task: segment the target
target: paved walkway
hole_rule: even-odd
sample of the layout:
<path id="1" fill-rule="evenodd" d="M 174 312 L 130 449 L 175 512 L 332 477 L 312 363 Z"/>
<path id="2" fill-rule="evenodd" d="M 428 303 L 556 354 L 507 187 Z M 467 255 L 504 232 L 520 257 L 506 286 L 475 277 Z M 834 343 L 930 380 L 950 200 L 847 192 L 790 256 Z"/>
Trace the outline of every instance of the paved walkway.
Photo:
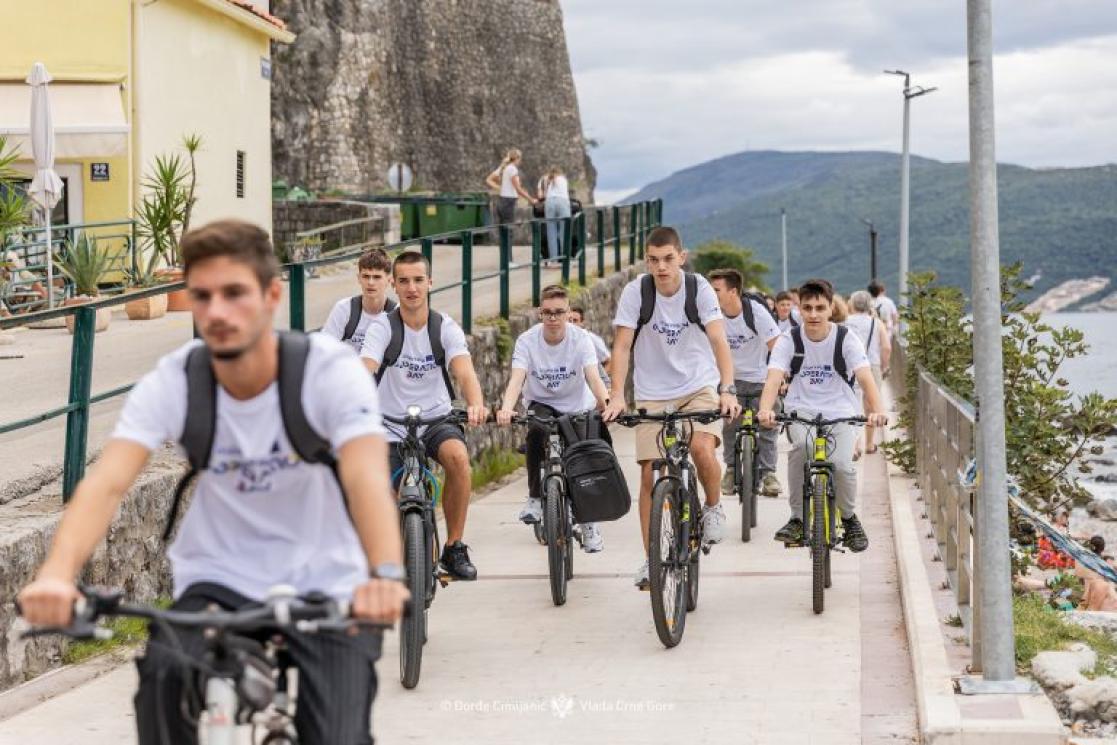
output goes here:
<path id="1" fill-rule="evenodd" d="M 630 582 L 641 555 L 636 512 L 605 526 L 606 552 L 590 556 L 578 553 L 567 605 L 554 608 L 549 597 L 545 551 L 515 518 L 527 484 L 522 477 L 472 505 L 467 539 L 482 577 L 474 584 L 457 583 L 440 592 L 432 611 L 430 636 L 419 688 L 407 692 L 398 684 L 396 635 L 386 637 L 373 729 L 380 745 L 410 742 L 491 745 L 531 743 L 699 743 L 841 745 L 915 742 L 916 725 L 910 668 L 897 589 L 881 456 L 870 456 L 862 466 L 861 510 L 873 545 L 864 555 L 837 554 L 825 614 L 816 617 L 811 611 L 809 562 L 804 550 L 789 551 L 769 538 L 788 515 L 785 499 L 760 499 L 759 527 L 749 545 L 738 541 L 740 515 L 735 503 L 728 505 L 730 537 L 703 560 L 699 608 L 688 617 L 684 641 L 675 649 L 664 650 L 653 629 L 648 594 L 636 591 Z M 27 745 L 85 745 L 132 742 L 131 697 L 136 677 L 129 665 L 0 723 L 0 743 Z M 619 430 L 615 439 L 631 485 L 637 484 L 630 430 Z"/>
<path id="2" fill-rule="evenodd" d="M 63 328 L 39 330 L 24 329 L 13 332 L 14 344 L 0 346 L 0 391 L 4 391 L 0 411 L 0 423 L 8 423 L 63 406 L 67 403 L 72 336 Z M 120 308 L 108 330 L 96 335 L 92 387 L 94 395 L 132 383 L 154 366 L 158 358 L 192 338 L 192 323 L 189 313 L 172 313 L 153 321 L 129 321 Z M 61 467 L 64 447 L 65 417 L 60 417 L 45 423 L 0 435 L 0 486 L 25 478 L 42 468 Z M 307 281 L 306 328 L 320 328 L 336 300 L 356 293 L 355 264 L 330 267 L 331 274 Z M 111 432 L 124 399 L 118 397 L 93 407 L 89 430 L 90 453 L 100 448 Z M 452 284 L 461 280 L 460 245 L 438 243 L 434 248 L 433 274 L 436 286 Z M 477 282 L 473 302 L 474 319 L 499 313 L 499 286 L 496 278 Z M 499 269 L 499 253 L 497 245 L 475 245 L 473 271 L 476 277 Z M 512 304 L 531 300 L 530 267 L 513 273 L 509 287 Z M 461 288 L 456 288 L 433 295 L 433 306 L 460 320 Z M 515 246 L 512 260 L 531 266 L 531 246 Z M 279 329 L 288 327 L 286 284 L 277 322 Z M 558 282 L 562 275 L 558 267 L 545 270 L 543 283 Z M 587 272 L 596 270 L 596 246 L 587 253 Z M 571 277 L 576 277 L 576 265 L 571 265 Z M 612 255 L 607 249 L 607 258 L 611 263 Z"/>

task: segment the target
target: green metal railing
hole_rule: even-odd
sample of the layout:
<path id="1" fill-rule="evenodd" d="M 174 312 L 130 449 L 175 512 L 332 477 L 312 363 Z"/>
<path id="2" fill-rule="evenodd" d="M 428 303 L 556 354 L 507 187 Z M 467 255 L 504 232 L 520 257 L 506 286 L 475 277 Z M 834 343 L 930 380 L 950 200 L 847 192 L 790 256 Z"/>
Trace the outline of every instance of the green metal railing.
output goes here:
<path id="1" fill-rule="evenodd" d="M 461 279 L 433 288 L 430 295 L 461 289 L 461 324 L 466 334 L 473 332 L 473 294 L 478 283 L 495 279 L 498 283 L 500 317 L 508 319 L 511 308 L 511 277 L 514 272 L 531 271 L 532 305 L 539 305 L 544 257 L 542 250 L 548 220 L 540 219 L 506 225 L 482 227 L 429 236 L 385 246 L 389 252 L 418 248 L 434 266 L 434 244 L 451 240 L 460 242 Z M 129 292 L 96 302 L 0 319 L 0 330 L 72 316 L 75 324 L 72 337 L 68 404 L 21 420 L 0 424 L 0 436 L 66 415 L 65 447 L 63 465 L 63 500 L 68 500 L 84 474 L 87 453 L 90 406 L 129 392 L 133 383 L 93 395 L 92 388 L 96 310 L 184 288 L 183 281 L 135 292 Z M 573 263 L 579 285 L 587 283 L 587 250 L 593 241 L 597 249 L 596 276 L 606 276 L 606 255 L 612 247 L 612 270 L 617 271 L 643 257 L 648 232 L 662 221 L 662 199 L 628 206 L 592 207 L 574 217 L 556 219 L 562 222 L 564 249 L 560 257 L 563 282 L 569 282 Z M 355 260 L 361 251 L 284 264 L 288 281 L 289 327 L 295 330 L 306 330 L 306 287 L 309 268 Z M 476 277 L 473 272 L 476 236 L 496 235 L 499 269 Z M 513 262 L 514 237 L 518 231 L 530 236 L 531 262 Z M 621 261 L 625 244 L 628 249 L 627 262 Z M 569 250 L 577 238 L 577 250 Z"/>

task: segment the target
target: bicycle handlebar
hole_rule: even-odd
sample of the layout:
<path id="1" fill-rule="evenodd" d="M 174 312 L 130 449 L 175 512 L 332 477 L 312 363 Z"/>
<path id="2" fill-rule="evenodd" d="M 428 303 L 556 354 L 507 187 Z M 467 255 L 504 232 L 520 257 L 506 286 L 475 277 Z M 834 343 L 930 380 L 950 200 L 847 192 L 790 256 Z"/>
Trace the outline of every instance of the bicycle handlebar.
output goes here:
<path id="1" fill-rule="evenodd" d="M 648 413 L 645 409 L 641 409 L 636 412 L 621 414 L 614 421 L 623 426 L 632 427 L 645 422 L 662 422 L 686 420 L 694 420 L 706 424 L 724 418 L 721 410 L 702 410 L 685 412 L 673 411 L 667 411 L 660 413 Z"/>
<path id="2" fill-rule="evenodd" d="M 420 426 L 431 426 L 443 423 L 451 423 L 460 424 L 468 422 L 468 413 L 465 409 L 454 408 L 447 414 L 440 416 L 427 418 L 406 416 L 400 417 L 396 417 L 386 414 L 381 415 L 382 419 L 388 422 L 405 426 L 411 425 Z"/>
<path id="3" fill-rule="evenodd" d="M 775 418 L 776 422 L 783 423 L 798 423 L 816 426 L 831 426 L 844 423 L 857 424 L 866 424 L 868 421 L 867 417 L 860 415 L 849 417 L 842 417 L 831 419 L 826 419 L 820 414 L 813 418 L 800 417 L 797 412 L 794 411 L 789 414 L 776 414 Z"/>
<path id="4" fill-rule="evenodd" d="M 529 425 L 535 423 L 547 427 L 549 427 L 557 423 L 562 416 L 585 417 L 592 413 L 590 409 L 585 411 L 575 412 L 571 414 L 555 416 L 545 415 L 540 415 L 530 411 L 513 416 L 511 422 L 517 425 Z"/>

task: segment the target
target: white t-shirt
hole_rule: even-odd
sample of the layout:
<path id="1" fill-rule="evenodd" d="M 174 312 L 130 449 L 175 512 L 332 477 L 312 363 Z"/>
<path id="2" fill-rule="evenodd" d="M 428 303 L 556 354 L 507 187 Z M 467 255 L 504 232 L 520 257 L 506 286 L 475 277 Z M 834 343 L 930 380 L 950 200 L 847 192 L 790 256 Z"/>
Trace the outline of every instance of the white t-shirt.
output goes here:
<path id="1" fill-rule="evenodd" d="M 584 330 L 589 336 L 593 345 L 594 350 L 597 357 L 599 372 L 607 389 L 611 385 L 611 381 L 604 368 L 604 363 L 611 358 L 611 351 L 601 336 L 591 331 Z"/>
<path id="2" fill-rule="evenodd" d="M 320 332 L 336 339 L 341 340 L 349 320 L 351 303 L 351 298 L 344 298 L 335 304 Z M 352 347 L 355 352 L 360 352 L 368 326 L 375 318 L 384 313 L 370 314 L 362 308 L 361 315 L 354 333 L 345 343 Z"/>
<path id="3" fill-rule="evenodd" d="M 379 396 L 382 413 L 396 417 L 405 416 L 408 405 L 421 405 L 423 418 L 438 417 L 449 413 L 452 407 L 451 396 L 445 385 L 442 370 L 436 365 L 426 325 L 417 331 L 403 323 L 404 339 L 398 360 L 384 373 L 379 385 Z M 391 329 L 387 314 L 380 314 L 370 325 L 366 333 L 360 356 L 380 363 L 390 341 Z M 453 359 L 470 354 L 461 328 L 450 316 L 442 315 L 441 338 L 448 368 Z M 395 442 L 403 439 L 395 427 L 388 425 L 388 441 Z"/>
<path id="4" fill-rule="evenodd" d="M 680 398 L 706 387 L 716 387 L 721 380 L 709 341 L 702 328 L 687 321 L 685 309 L 685 284 L 680 270 L 680 289 L 670 298 L 657 293 L 655 307 L 651 318 L 641 330 L 636 340 L 634 354 L 634 383 L 636 399 L 642 401 L 662 401 Z M 613 325 L 635 329 L 639 320 L 641 301 L 640 287 L 643 274 L 624 286 Z M 715 293 L 705 277 L 697 276 L 697 307 L 699 318 L 703 325 L 723 318 Z"/>
<path id="5" fill-rule="evenodd" d="M 559 175 L 552 180 L 547 187 L 545 194 L 545 198 L 550 199 L 556 199 L 569 200 L 569 192 L 568 181 L 565 176 Z"/>
<path id="6" fill-rule="evenodd" d="M 501 178 L 501 183 L 500 196 L 505 197 L 516 198 L 518 194 L 513 183 L 513 178 L 519 175 L 519 171 L 517 166 L 513 164 L 509 164 L 504 169 Z"/>
<path id="7" fill-rule="evenodd" d="M 767 374 L 768 341 L 780 336 L 780 330 L 766 307 L 750 298 L 745 298 L 744 302 L 751 303 L 756 330 L 755 334 L 746 324 L 743 312 L 735 317 L 725 317 L 726 334 L 734 363 L 734 380 L 757 383 L 765 382 Z"/>
<path id="8" fill-rule="evenodd" d="M 789 314 L 789 319 L 777 320 L 777 325 L 781 333 L 785 332 L 789 330 L 795 326 L 792 323 L 792 319 L 795 314 Z M 796 324 L 800 324 L 800 320 L 796 319 Z"/>
<path id="9" fill-rule="evenodd" d="M 218 387 L 214 444 L 208 468 L 198 476 L 193 498 L 169 552 L 175 597 L 197 582 L 215 582 L 256 601 L 263 600 L 271 586 L 288 583 L 302 593 L 321 591 L 335 597 L 349 597 L 355 587 L 368 579 L 368 564 L 336 480 L 327 466 L 301 462 L 288 441 L 280 413 L 278 386 L 276 382 L 249 400 L 237 400 Z M 383 434 L 376 393 L 367 372 L 346 346 L 321 334 L 313 334 L 301 398 L 309 424 L 337 449 L 356 437 Z M 152 451 L 182 436 L 188 411 L 185 362 L 190 350 L 203 343 L 195 339 L 163 357 L 130 393 L 112 437 L 136 442 Z"/>
<path id="10" fill-rule="evenodd" d="M 884 324 L 881 320 L 876 319 L 865 313 L 856 313 L 849 316 L 844 324 L 856 333 L 866 350 L 871 364 L 880 366 L 881 360 L 880 333 L 886 333 Z"/>
<path id="11" fill-rule="evenodd" d="M 821 414 L 825 419 L 855 416 L 864 411 L 858 395 L 849 384 L 841 379 L 833 369 L 837 325 L 831 323 L 830 332 L 825 339 L 819 342 L 812 341 L 803 329 L 804 357 L 798 374 L 792 379 L 784 404 L 784 411 L 794 411 L 804 416 Z M 846 333 L 843 351 L 848 375 L 853 376 L 856 371 L 869 366 L 864 347 L 856 333 Z M 771 354 L 768 368 L 788 372 L 794 352 L 794 344 L 788 332 L 778 338 Z"/>
<path id="12" fill-rule="evenodd" d="M 564 413 L 587 410 L 595 407 L 595 399 L 586 382 L 585 367 L 597 365 L 597 357 L 588 333 L 569 323 L 562 341 L 554 345 L 548 344 L 543 336 L 543 324 L 537 324 L 519 336 L 516 341 L 510 367 L 527 371 L 527 375 L 523 395 L 525 406 L 531 402 L 542 403 Z"/>
<path id="13" fill-rule="evenodd" d="M 873 308 L 881 319 L 890 326 L 894 324 L 897 317 L 898 311 L 896 305 L 887 295 L 882 295 L 872 300 Z"/>

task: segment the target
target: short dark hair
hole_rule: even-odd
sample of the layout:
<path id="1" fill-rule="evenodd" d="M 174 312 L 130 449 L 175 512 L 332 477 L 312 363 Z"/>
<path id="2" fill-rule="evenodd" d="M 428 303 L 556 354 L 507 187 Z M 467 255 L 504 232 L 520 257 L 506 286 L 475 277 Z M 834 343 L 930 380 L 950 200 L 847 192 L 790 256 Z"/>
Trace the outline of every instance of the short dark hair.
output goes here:
<path id="1" fill-rule="evenodd" d="M 546 286 L 542 289 L 540 297 L 541 301 L 550 299 L 561 298 L 566 299 L 569 295 L 565 287 L 555 284 Z"/>
<path id="2" fill-rule="evenodd" d="M 180 243 L 183 260 L 183 273 L 188 277 L 192 267 L 198 263 L 211 258 L 224 257 L 248 265 L 254 272 L 262 288 L 270 284 L 279 275 L 279 265 L 267 232 L 258 226 L 238 219 L 222 219 L 190 231 L 183 236 Z"/>
<path id="3" fill-rule="evenodd" d="M 392 267 L 392 262 L 386 251 L 382 248 L 376 247 L 368 250 L 361 255 L 358 261 L 358 271 L 381 271 L 385 273 L 391 273 Z"/>
<path id="4" fill-rule="evenodd" d="M 822 279 L 810 279 L 803 283 L 798 289 L 800 300 L 807 300 L 812 298 L 823 297 L 829 302 L 833 302 L 834 296 L 833 286 L 828 280 Z"/>
<path id="5" fill-rule="evenodd" d="M 743 286 L 743 278 L 741 274 L 738 270 L 731 268 L 720 268 L 712 271 L 707 274 L 707 278 L 711 283 L 716 280 L 724 281 L 729 288 L 740 292 Z"/>
<path id="6" fill-rule="evenodd" d="M 878 279 L 872 279 L 867 287 L 870 294 L 875 298 L 880 296 L 885 290 L 884 284 Z"/>
<path id="7" fill-rule="evenodd" d="M 683 248 L 681 238 L 679 233 L 674 227 L 668 226 L 661 226 L 652 230 L 649 234 L 646 241 L 646 245 L 655 247 L 672 246 L 681 252 Z"/>
<path id="8" fill-rule="evenodd" d="M 428 278 L 431 274 L 431 269 L 430 262 L 424 254 L 418 251 L 408 250 L 400 253 L 396 256 L 391 265 L 393 277 L 394 276 L 396 267 L 400 265 L 407 265 L 421 263 L 424 265 Z"/>
<path id="9" fill-rule="evenodd" d="M 570 309 L 571 313 L 576 313 L 583 318 L 587 315 L 584 307 L 580 305 L 572 305 Z"/>
<path id="10" fill-rule="evenodd" d="M 800 287 L 790 287 L 785 290 L 790 295 L 799 295 L 800 291 Z"/>
<path id="11" fill-rule="evenodd" d="M 1090 549 L 1096 554 L 1100 556 L 1106 548 L 1106 542 L 1104 537 L 1100 535 L 1093 535 L 1088 541 Z"/>
<path id="12" fill-rule="evenodd" d="M 780 292 L 776 295 L 775 299 L 777 303 L 783 301 L 792 301 L 792 298 L 790 292 L 785 290 Z"/>

